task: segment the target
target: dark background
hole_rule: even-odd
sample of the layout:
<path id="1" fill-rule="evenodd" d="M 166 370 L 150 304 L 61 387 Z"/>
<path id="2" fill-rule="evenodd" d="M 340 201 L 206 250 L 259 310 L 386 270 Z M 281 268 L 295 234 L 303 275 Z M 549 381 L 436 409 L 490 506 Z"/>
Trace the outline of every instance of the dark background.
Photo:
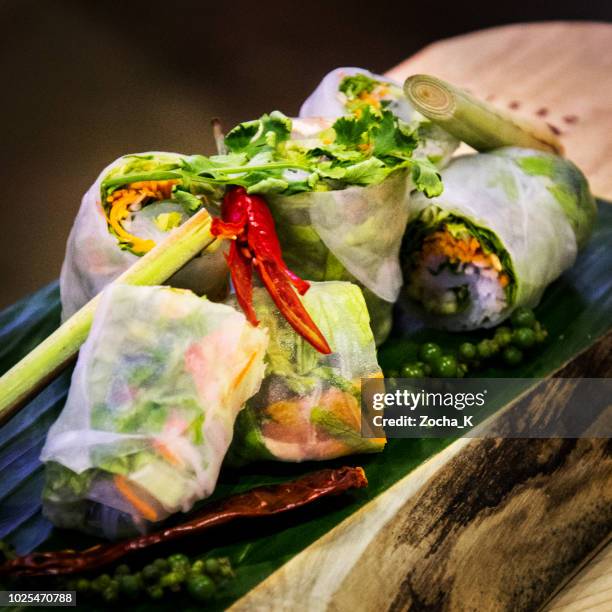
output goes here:
<path id="1" fill-rule="evenodd" d="M 226 127 L 276 108 L 293 115 L 303 100 L 328 70 L 341 65 L 353 65 L 383 72 L 434 40 L 492 26 L 516 22 L 564 19 L 612 20 L 611 0 L 530 2 L 525 0 L 476 2 L 404 1 L 335 2 L 305 1 L 232 2 L 153 1 L 100 2 L 79 0 L 0 0 L 0 73 L 2 77 L 0 173 L 0 203 L 2 238 L 0 245 L 0 308 L 59 276 L 65 242 L 82 195 L 105 165 L 123 153 L 157 150 L 212 153 L 210 119 L 218 115 Z"/>

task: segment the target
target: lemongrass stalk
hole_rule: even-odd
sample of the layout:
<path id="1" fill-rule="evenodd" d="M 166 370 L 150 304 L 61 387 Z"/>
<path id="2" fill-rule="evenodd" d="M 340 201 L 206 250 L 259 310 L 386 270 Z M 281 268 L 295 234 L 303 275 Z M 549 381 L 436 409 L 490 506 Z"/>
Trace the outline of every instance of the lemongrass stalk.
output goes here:
<path id="1" fill-rule="evenodd" d="M 227 154 L 227 148 L 225 144 L 225 137 L 222 126 L 221 122 L 218 118 L 214 118 L 211 122 L 215 144 L 217 151 L 218 155 L 223 155 Z"/>
<path id="2" fill-rule="evenodd" d="M 14 414 L 28 397 L 56 374 L 73 359 L 88 335 L 99 300 L 98 295 L 84 306 L 12 368 L 0 378 L 0 424 Z M 117 284 L 144 285 L 155 285 L 163 283 L 195 256 L 205 249 L 213 250 L 218 242 L 210 232 L 211 218 L 207 211 L 202 209 L 168 236 L 166 240 L 159 244 L 136 262 L 112 283 Z"/>
<path id="3" fill-rule="evenodd" d="M 404 82 L 404 91 L 407 98 L 419 112 L 451 134 L 479 151 L 485 151 L 505 146 L 514 146 L 536 149 L 563 155 L 563 147 L 553 129 L 545 122 L 525 119 L 503 111 L 440 79 L 429 75 L 418 74 L 410 77 Z"/>

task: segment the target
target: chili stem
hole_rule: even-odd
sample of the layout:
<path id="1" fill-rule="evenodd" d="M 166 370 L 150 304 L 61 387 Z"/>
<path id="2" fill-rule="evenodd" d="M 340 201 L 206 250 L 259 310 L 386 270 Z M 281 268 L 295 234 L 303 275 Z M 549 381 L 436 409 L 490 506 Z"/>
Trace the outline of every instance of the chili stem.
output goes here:
<path id="1" fill-rule="evenodd" d="M 507 113 L 438 78 L 428 75 L 419 74 L 409 77 L 404 84 L 404 91 L 407 98 L 419 112 L 451 134 L 479 151 L 485 151 L 505 146 L 515 146 L 536 149 L 563 155 L 563 147 L 552 128 L 544 122 L 529 120 Z"/>
<path id="2" fill-rule="evenodd" d="M 12 416 L 34 392 L 66 366 L 75 356 L 88 335 L 100 297 L 96 296 L 0 378 L 0 423 L 4 422 Z M 204 249 L 214 248 L 215 238 L 210 232 L 211 218 L 207 211 L 202 209 L 168 236 L 166 240 L 156 246 L 116 279 L 112 284 L 149 285 L 161 284 Z"/>

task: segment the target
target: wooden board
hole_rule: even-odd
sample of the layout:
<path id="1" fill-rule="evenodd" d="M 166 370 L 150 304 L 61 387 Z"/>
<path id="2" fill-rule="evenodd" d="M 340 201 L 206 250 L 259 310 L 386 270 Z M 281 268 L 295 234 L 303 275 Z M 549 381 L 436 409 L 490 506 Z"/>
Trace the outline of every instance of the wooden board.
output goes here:
<path id="1" fill-rule="evenodd" d="M 235 610 L 273 609 L 350 611 L 355 610 L 533 610 L 544 604 L 609 537 L 612 523 L 612 446 L 608 439 L 461 439 L 413 472 L 282 567 L 234 606 Z M 612 331 L 556 373 L 560 377 L 612 377 Z M 525 421 L 541 414 L 541 399 L 536 389 L 509 406 L 498 418 L 519 413 Z M 558 418 L 577 407 L 571 396 L 571 383 L 564 381 L 554 407 Z"/>
<path id="2" fill-rule="evenodd" d="M 536 609 L 552 598 L 551 605 L 569 603 L 558 590 L 608 542 L 612 520 L 612 447 L 608 440 L 475 440 L 461 439 L 424 464 L 297 556 L 234 605 L 234 610 L 362 610 L 399 609 L 498 610 Z M 438 75 L 504 106 L 528 115 L 546 112 L 545 119 L 560 128 L 567 153 L 586 171 L 596 194 L 612 198 L 612 54 L 612 26 L 602 24 L 554 23 L 508 26 L 435 43 L 388 73 L 397 80 L 420 71 Z M 612 376 L 612 333 L 557 372 L 559 376 Z M 597 601 L 609 606 L 612 595 L 605 573 Z M 537 411 L 539 402 L 527 396 L 517 409 Z M 579 590 L 576 598 L 594 601 Z"/>

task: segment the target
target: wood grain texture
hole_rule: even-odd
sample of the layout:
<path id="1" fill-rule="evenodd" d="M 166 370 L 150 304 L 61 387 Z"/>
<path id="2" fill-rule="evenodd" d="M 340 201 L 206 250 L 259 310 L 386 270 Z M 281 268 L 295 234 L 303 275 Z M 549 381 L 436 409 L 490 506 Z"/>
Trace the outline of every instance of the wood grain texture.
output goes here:
<path id="1" fill-rule="evenodd" d="M 606 545 L 612 525 L 612 444 L 606 440 L 460 440 L 429 460 L 274 573 L 232 608 L 239 611 L 264 610 L 520 610 L 608 610 L 612 608 L 612 544 L 590 563 L 593 554 Z M 506 109 L 548 121 L 560 129 L 567 155 L 587 173 L 594 193 L 612 200 L 612 25 L 564 22 L 506 26 L 445 40 L 428 47 L 387 73 L 400 81 L 414 73 L 430 73 L 464 87 Z M 612 337 L 611 333 L 558 372 L 563 376 L 612 376 Z M 530 404 L 527 396 L 518 407 L 537 410 L 537 400 Z"/>
<path id="2" fill-rule="evenodd" d="M 405 478 L 282 567 L 234 606 L 233 610 L 347 610 L 534 610 L 542 606 L 609 537 L 612 524 L 612 442 L 607 439 L 461 439 Z M 612 331 L 556 373 L 558 378 L 612 376 Z M 542 407 L 537 387 L 503 410 L 499 419 L 513 412 L 538 420 Z M 567 388 L 553 404 L 559 416 L 578 407 Z"/>
<path id="3" fill-rule="evenodd" d="M 612 591 L 612 542 L 601 551 L 568 583 L 564 589 L 553 598 L 545 608 L 547 612 L 607 612 L 611 609 Z"/>
<path id="4" fill-rule="evenodd" d="M 539 117 L 561 130 L 561 139 L 567 154 L 587 175 L 595 194 L 612 200 L 612 64 L 612 25 L 600 23 L 570 22 L 543 23 L 514 25 L 490 29 L 441 41 L 429 46 L 388 72 L 389 76 L 401 81 L 412 74 L 423 73 L 432 74 L 465 88 L 503 108 L 528 117 Z"/>

